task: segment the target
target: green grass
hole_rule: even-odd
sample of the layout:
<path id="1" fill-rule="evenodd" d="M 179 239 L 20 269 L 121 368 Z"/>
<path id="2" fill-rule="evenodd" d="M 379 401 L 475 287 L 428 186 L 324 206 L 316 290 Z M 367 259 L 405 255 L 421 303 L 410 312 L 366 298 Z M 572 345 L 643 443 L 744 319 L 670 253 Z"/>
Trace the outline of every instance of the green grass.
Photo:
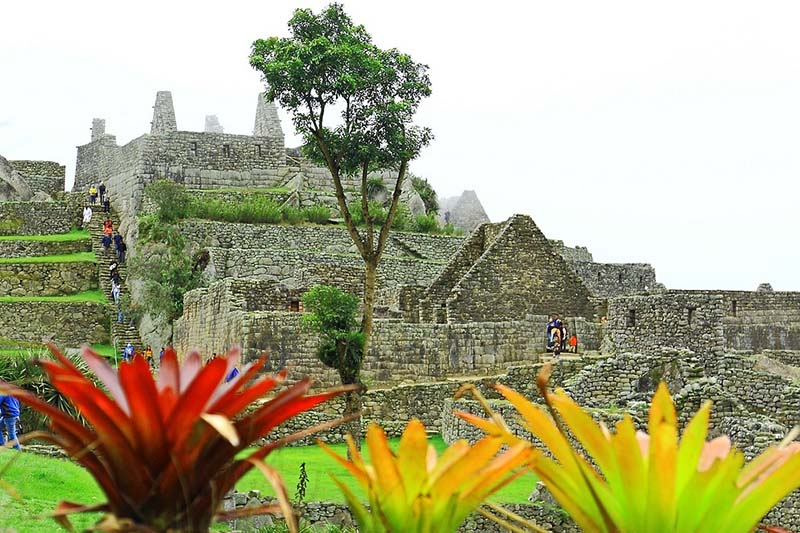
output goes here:
<path id="1" fill-rule="evenodd" d="M 87 471 L 68 460 L 43 457 L 28 453 L 21 453 L 11 450 L 0 450 L 0 468 L 4 467 L 13 459 L 13 463 L 2 473 L 2 480 L 18 494 L 19 500 L 0 488 L 0 524 L 4 527 L 11 527 L 18 533 L 37 533 L 61 530 L 51 518 L 41 516 L 53 510 L 60 501 L 67 500 L 90 504 L 101 503 L 104 499 L 100 489 Z M 99 519 L 100 515 L 95 513 L 88 515 L 77 515 L 73 522 L 80 530 L 87 528 Z"/>
<path id="2" fill-rule="evenodd" d="M 71 461 L 0 449 L 0 469 L 11 463 L 0 476 L 5 484 L 18 493 L 17 499 L 0 487 L 0 527 L 11 527 L 18 533 L 31 533 L 59 531 L 53 520 L 42 516 L 55 508 L 58 503 L 63 500 L 92 504 L 105 501 L 101 491 L 88 472 Z M 344 502 L 342 495 L 331 479 L 329 473 L 334 474 L 364 499 L 364 494 L 353 477 L 317 446 L 304 446 L 279 449 L 268 456 L 267 462 L 280 471 L 291 498 L 295 495 L 300 463 L 305 462 L 308 479 L 305 501 L 323 501 Z M 534 487 L 536 479 L 533 474 L 526 474 L 497 493 L 491 500 L 503 503 L 524 503 Z M 243 491 L 258 489 L 264 495 L 273 494 L 269 484 L 261 474 L 251 470 L 237 485 L 237 489 Z M 99 518 L 100 514 L 76 515 L 72 522 L 81 530 L 91 525 Z M 437 434 L 429 440 L 440 454 L 447 446 Z M 332 445 L 339 454 L 345 454 L 345 445 Z M 400 439 L 391 439 L 390 443 L 395 450 Z M 225 526 L 216 526 L 214 531 L 226 531 Z"/>
<path id="3" fill-rule="evenodd" d="M 59 242 L 86 240 L 92 238 L 88 230 L 73 229 L 69 232 L 60 234 L 32 235 L 6 235 L 0 236 L 0 241 L 36 241 Z"/>
<path id="4" fill-rule="evenodd" d="M 103 292 L 99 290 L 92 290 L 69 295 L 57 296 L 0 296 L 0 303 L 26 302 L 35 301 L 58 302 L 75 302 L 108 303 L 108 300 Z"/>
<path id="5" fill-rule="evenodd" d="M 285 447 L 272 452 L 267 458 L 267 463 L 279 470 L 287 488 L 290 497 L 294 498 L 300 470 L 300 464 L 304 462 L 308 478 L 305 501 L 324 501 L 345 503 L 343 496 L 331 478 L 331 473 L 355 492 L 362 500 L 366 500 L 364 493 L 352 474 L 342 467 L 317 446 L 304 446 L 302 447 Z M 527 503 L 527 498 L 533 490 L 537 479 L 534 474 L 525 474 L 496 493 L 490 500 L 501 503 Z M 261 491 L 262 495 L 274 494 L 268 482 L 259 472 L 251 471 L 235 485 L 240 492 L 256 489 Z M 439 434 L 428 439 L 440 455 L 447 446 Z M 346 447 L 343 443 L 331 446 L 339 455 L 346 456 Z M 390 445 L 395 451 L 399 443 L 399 438 L 390 439 Z M 366 457 L 370 457 L 364 445 L 362 451 Z"/>
<path id="6" fill-rule="evenodd" d="M 0 264 L 7 264 L 11 263 L 15 264 L 28 263 L 60 263 L 83 262 L 97 263 L 97 258 L 93 252 L 79 252 L 77 253 L 45 256 L 4 258 L 0 258 Z"/>

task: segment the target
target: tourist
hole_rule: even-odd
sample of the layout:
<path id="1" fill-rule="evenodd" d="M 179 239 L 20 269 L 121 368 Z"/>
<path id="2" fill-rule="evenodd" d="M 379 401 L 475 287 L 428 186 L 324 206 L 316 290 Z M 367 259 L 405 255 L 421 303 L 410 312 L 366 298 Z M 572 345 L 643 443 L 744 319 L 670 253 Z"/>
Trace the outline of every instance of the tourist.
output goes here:
<path id="1" fill-rule="evenodd" d="M 108 255 L 108 254 L 112 240 L 110 235 L 104 234 L 101 238 L 101 242 L 104 249 L 104 255 Z"/>
<path id="2" fill-rule="evenodd" d="M 110 197 L 107 193 L 103 201 L 103 205 L 104 211 L 106 214 L 110 213 Z"/>
<path id="3" fill-rule="evenodd" d="M 225 380 L 226 383 L 232 381 L 240 373 L 237 367 L 234 367 L 226 377 Z"/>
<path id="4" fill-rule="evenodd" d="M 91 205 L 94 205 L 96 201 L 98 192 L 96 187 L 93 185 L 91 185 L 88 191 Z"/>
<path id="5" fill-rule="evenodd" d="M 123 357 L 124 361 L 128 362 L 129 361 L 133 358 L 135 353 L 133 345 L 129 342 L 125 347 L 123 351 Z"/>
<path id="6" fill-rule="evenodd" d="M 113 233 L 113 222 L 108 218 L 107 217 L 103 223 L 103 233 L 111 238 L 111 237 Z"/>
<path id="7" fill-rule="evenodd" d="M 125 261 L 125 255 L 127 250 L 127 246 L 124 240 L 120 240 L 119 245 L 118 243 L 117 249 L 118 259 L 120 263 L 124 263 Z"/>
<path id="8" fill-rule="evenodd" d="M 569 343 L 570 349 L 573 353 L 577 354 L 578 339 L 575 333 L 573 333 L 569 340 Z"/>
<path id="9" fill-rule="evenodd" d="M 88 227 L 91 221 L 93 213 L 91 207 L 87 206 L 86 206 L 83 211 L 82 223 L 82 227 L 86 227 L 88 230 Z"/>
<path id="10" fill-rule="evenodd" d="M 121 287 L 120 283 L 116 283 L 112 280 L 112 288 L 111 292 L 113 300 L 116 305 L 119 305 L 120 301 L 121 289 Z"/>
<path id="11" fill-rule="evenodd" d="M 114 234 L 113 239 L 113 241 L 115 249 L 115 252 L 118 256 L 119 243 L 121 243 L 123 239 L 123 238 L 118 231 Z"/>
<path id="12" fill-rule="evenodd" d="M 4 426 L 8 436 L 8 443 L 13 445 L 13 449 L 22 450 L 17 436 L 16 428 L 20 413 L 20 405 L 18 400 L 14 397 L 9 395 L 0 396 L 0 414 L 3 426 Z M 6 442 L 2 432 L 2 428 L 0 428 L 0 445 L 5 446 Z"/>
<path id="13" fill-rule="evenodd" d="M 561 331 L 561 337 L 560 335 L 561 342 L 560 351 L 562 352 L 566 351 L 567 335 L 567 329 L 566 324 L 562 324 Z"/>
<path id="14" fill-rule="evenodd" d="M 104 202 L 104 198 L 106 190 L 106 186 L 102 180 L 98 188 L 99 195 L 99 199 L 101 204 Z"/>
<path id="15" fill-rule="evenodd" d="M 117 308 L 117 323 L 121 323 L 124 321 L 124 317 L 121 305 L 118 305 Z"/>

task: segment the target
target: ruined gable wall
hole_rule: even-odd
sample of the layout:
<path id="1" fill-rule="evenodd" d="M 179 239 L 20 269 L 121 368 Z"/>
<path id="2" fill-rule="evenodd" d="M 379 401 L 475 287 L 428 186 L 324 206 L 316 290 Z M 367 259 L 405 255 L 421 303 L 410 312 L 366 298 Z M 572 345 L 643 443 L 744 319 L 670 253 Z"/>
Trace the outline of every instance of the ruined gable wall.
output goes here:
<path id="1" fill-rule="evenodd" d="M 33 192 L 40 191 L 44 192 L 51 196 L 64 191 L 65 187 L 65 166 L 52 161 L 15 160 L 17 161 L 9 161 L 13 169 L 20 173 L 28 184 Z"/>
<path id="2" fill-rule="evenodd" d="M 722 354 L 725 347 L 723 331 L 724 306 L 722 296 L 717 293 L 700 291 L 673 291 L 653 295 L 620 297 L 609 300 L 608 309 L 607 335 L 612 350 L 617 353 L 636 352 L 647 354 L 659 353 L 664 347 L 688 349 L 706 358 L 714 358 Z"/>
<path id="3" fill-rule="evenodd" d="M 499 320 L 520 319 L 529 314 L 545 315 L 552 313 L 575 316 L 592 317 L 594 313 L 589 293 L 559 254 L 554 251 L 547 240 L 529 217 L 524 215 L 515 215 L 508 222 L 483 254 L 451 291 L 447 301 L 447 316 L 449 322 L 466 322 L 484 320 Z"/>

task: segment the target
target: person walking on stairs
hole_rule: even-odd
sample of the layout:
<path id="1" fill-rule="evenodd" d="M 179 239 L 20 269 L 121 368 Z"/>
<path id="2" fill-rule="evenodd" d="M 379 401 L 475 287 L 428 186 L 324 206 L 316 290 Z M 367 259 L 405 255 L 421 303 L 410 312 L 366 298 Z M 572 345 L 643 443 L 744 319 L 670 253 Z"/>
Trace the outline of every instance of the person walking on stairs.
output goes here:
<path id="1" fill-rule="evenodd" d="M 99 200 L 101 204 L 104 202 L 104 198 L 106 191 L 106 187 L 102 180 L 98 188 L 99 196 Z"/>
<path id="2" fill-rule="evenodd" d="M 86 206 L 83 211 L 82 223 L 82 227 L 86 227 L 88 230 L 88 227 L 91 221 L 93 213 L 91 208 L 90 206 Z"/>
<path id="3" fill-rule="evenodd" d="M 96 202 L 98 192 L 97 189 L 93 183 L 89 188 L 88 192 L 91 204 L 94 205 Z"/>

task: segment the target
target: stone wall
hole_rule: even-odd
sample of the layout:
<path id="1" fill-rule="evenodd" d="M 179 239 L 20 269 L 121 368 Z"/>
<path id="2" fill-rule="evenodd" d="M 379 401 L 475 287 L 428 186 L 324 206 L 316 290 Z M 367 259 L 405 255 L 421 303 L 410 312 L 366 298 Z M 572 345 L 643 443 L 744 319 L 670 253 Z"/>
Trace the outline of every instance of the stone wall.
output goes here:
<path id="1" fill-rule="evenodd" d="M 363 288 L 364 266 L 360 256 L 325 253 L 310 253 L 298 250 L 256 249 L 228 249 L 208 247 L 211 259 L 210 273 L 215 279 L 232 278 L 253 278 L 280 281 L 292 287 L 306 287 L 320 283 L 333 285 L 353 294 L 360 294 Z M 441 264 L 428 261 L 387 257 L 381 260 L 378 269 L 378 286 L 388 286 L 422 284 L 429 283 L 439 271 Z"/>
<path id="2" fill-rule="evenodd" d="M 25 302 L 0 302 L 0 337 L 29 342 L 40 342 L 43 337 L 51 337 L 59 347 L 79 347 L 85 343 L 109 343 L 109 318 L 111 311 L 106 304 L 83 302 L 61 302 L 27 301 Z"/>
<path id="3" fill-rule="evenodd" d="M 91 251 L 91 239 L 86 239 L 56 242 L 48 241 L 20 240 L 0 240 L 0 258 L 27 257 L 43 256 L 63 254 L 68 254 Z"/>
<path id="4" fill-rule="evenodd" d="M 453 288 L 447 299 L 447 317 L 449 322 L 520 319 L 527 314 L 546 315 L 550 313 L 575 316 L 592 317 L 595 311 L 590 301 L 590 294 L 560 255 L 551 248 L 549 243 L 530 217 L 523 215 L 516 215 L 507 221 L 501 231 L 477 261 L 469 269 Z"/>
<path id="5" fill-rule="evenodd" d="M 655 288 L 656 284 L 656 278 L 655 271 L 650 264 L 617 264 L 586 262 L 573 262 L 569 264 L 593 295 L 602 298 L 609 298 L 646 292 Z"/>
<path id="6" fill-rule="evenodd" d="M 724 315 L 724 331 L 727 349 L 759 352 L 765 350 L 800 350 L 800 292 L 725 291 L 720 293 L 723 299 Z"/>
<path id="7" fill-rule="evenodd" d="M 551 245 L 568 263 L 581 262 L 593 262 L 594 260 L 592 255 L 589 251 L 587 247 L 583 247 L 579 246 L 571 247 L 566 246 L 562 240 L 550 240 Z"/>
<path id="8" fill-rule="evenodd" d="M 2 234 L 11 235 L 57 234 L 67 232 L 80 221 L 81 211 L 63 202 L 35 202 L 0 202 L 0 224 L 2 228 Z"/>
<path id="9" fill-rule="evenodd" d="M 722 297 L 715 293 L 699 291 L 667 291 L 663 293 L 653 295 L 620 297 L 609 300 L 607 331 L 608 348 L 616 353 L 633 352 L 648 354 L 659 353 L 663 347 L 688 349 L 705 358 L 721 355 L 725 346 L 723 331 L 724 306 Z"/>
<path id="10" fill-rule="evenodd" d="M 339 254 L 358 254 L 347 230 L 338 226 L 288 226 L 261 224 L 240 224 L 193 220 L 188 220 L 181 223 L 181 232 L 190 240 L 208 246 L 224 248 L 293 250 L 308 252 L 319 252 Z M 464 239 L 460 237 L 455 237 L 409 233 L 391 232 L 387 242 L 383 257 L 402 257 L 419 258 L 439 262 L 447 261 L 459 249 Z"/>
<path id="11" fill-rule="evenodd" d="M 0 296 L 49 296 L 68 295 L 98 288 L 98 271 L 96 263 L 76 262 L 64 262 L 60 263 L 0 263 Z"/>
<path id="12" fill-rule="evenodd" d="M 26 176 L 48 176 L 59 177 L 63 180 L 66 174 L 66 168 L 65 166 L 53 161 L 16 160 L 14 161 L 9 161 L 13 169 Z"/>

